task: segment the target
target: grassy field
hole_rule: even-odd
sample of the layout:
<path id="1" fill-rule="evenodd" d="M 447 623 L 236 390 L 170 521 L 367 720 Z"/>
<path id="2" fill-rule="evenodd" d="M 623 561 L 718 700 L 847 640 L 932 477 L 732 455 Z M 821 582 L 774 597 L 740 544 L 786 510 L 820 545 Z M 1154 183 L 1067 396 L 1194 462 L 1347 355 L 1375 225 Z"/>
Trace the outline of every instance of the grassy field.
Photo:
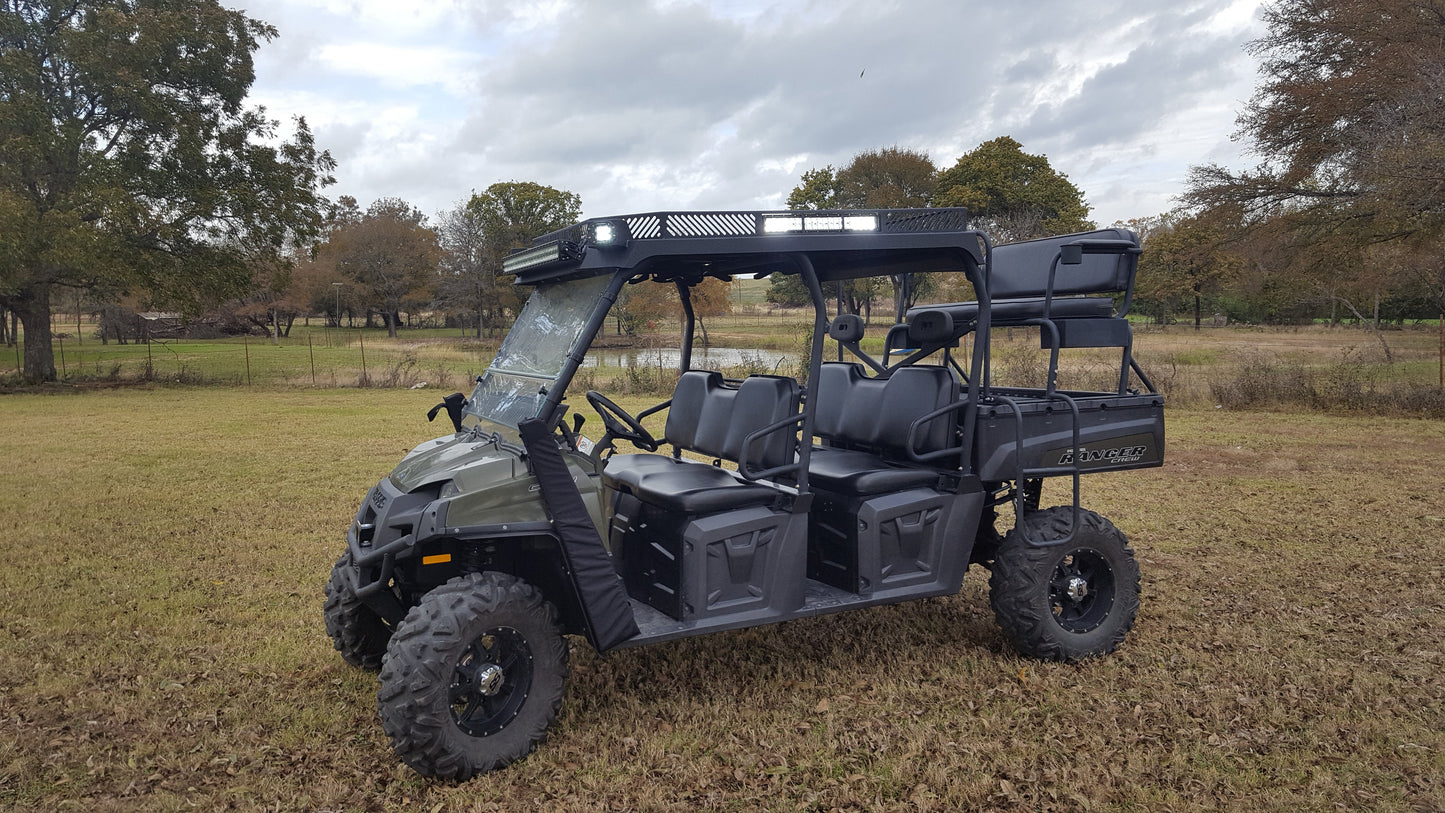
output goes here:
<path id="1" fill-rule="evenodd" d="M 1445 421 L 1170 409 L 1168 462 L 1162 469 L 1086 478 L 1084 501 L 1130 533 L 1142 563 L 1144 599 L 1136 630 L 1116 655 L 1075 667 L 1027 661 L 1010 653 L 990 619 L 983 573 L 971 571 L 961 595 L 614 653 L 604 660 L 577 644 L 567 698 L 552 737 L 524 763 L 462 785 L 426 782 L 395 762 L 375 715 L 375 676 L 345 666 L 321 625 L 322 586 L 358 500 L 411 446 L 441 431 L 423 420 L 437 393 L 399 390 L 172 388 L 0 396 L 0 512 L 8 532 L 0 551 L 0 807 L 16 810 L 604 810 L 953 810 L 1445 810 L 1445 591 Z M 1212 353 L 1198 340 L 1169 352 Z"/>
<path id="2" fill-rule="evenodd" d="M 1194 330 L 1189 325 L 1135 326 L 1135 356 L 1175 405 L 1374 410 L 1406 415 L 1445 417 L 1445 397 L 1439 393 L 1441 347 L 1436 325 L 1419 325 L 1382 332 L 1392 354 L 1388 360 L 1378 337 L 1358 327 L 1232 327 Z M 500 340 L 467 338 L 454 329 L 404 329 L 398 339 L 388 339 L 384 330 L 335 330 L 299 324 L 277 343 L 261 337 L 103 345 L 91 337 L 77 343 L 73 325 L 56 324 L 70 333 L 55 345 L 56 368 L 65 385 L 91 386 L 134 381 L 207 385 L 302 388 L 358 387 L 462 389 L 490 363 Z M 800 310 L 776 310 L 760 303 L 759 285 L 750 281 L 738 289 L 735 314 L 706 320 L 711 345 L 788 353 L 791 365 L 804 352 L 810 318 Z M 1035 385 L 1041 381 L 1047 358 L 1033 329 L 997 331 L 994 350 L 996 381 Z M 1061 369 L 1062 387 L 1108 387 L 1117 376 L 1118 352 L 1066 350 Z M 678 325 L 666 323 L 630 339 L 606 333 L 615 327 L 609 323 L 599 343 L 617 347 L 631 346 L 646 366 L 649 350 L 677 345 Z M 15 383 L 19 356 L 14 348 L 0 348 L 0 390 Z M 874 320 L 862 345 L 869 352 L 880 353 L 890 320 L 882 315 Z M 583 383 L 605 389 L 624 374 L 615 358 Z M 670 391 L 669 378 L 648 369 L 649 377 Z M 635 380 L 622 381 L 621 392 L 634 391 Z M 733 373 L 773 371 L 760 367 Z"/>

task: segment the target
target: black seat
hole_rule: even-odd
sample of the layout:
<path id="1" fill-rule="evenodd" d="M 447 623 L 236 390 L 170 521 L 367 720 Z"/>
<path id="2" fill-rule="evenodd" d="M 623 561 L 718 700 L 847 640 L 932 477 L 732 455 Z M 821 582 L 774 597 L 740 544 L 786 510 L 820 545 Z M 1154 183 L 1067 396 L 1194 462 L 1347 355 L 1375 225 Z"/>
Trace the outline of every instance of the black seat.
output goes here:
<path id="1" fill-rule="evenodd" d="M 1112 346 L 1121 339 L 1128 341 L 1116 324 L 1100 320 L 1124 318 L 1130 306 L 1140 244 L 1136 235 L 1130 230 L 1113 228 L 999 245 L 993 249 L 987 276 L 992 327 L 1035 324 L 1040 321 L 1089 320 L 1061 328 L 1062 346 Z M 911 324 L 947 313 L 958 335 L 972 330 L 979 310 L 977 301 L 921 306 L 910 309 L 906 319 Z M 1125 294 L 1116 310 L 1115 294 Z"/>
<path id="2" fill-rule="evenodd" d="M 1126 317 L 1131 304 L 1140 243 L 1133 231 L 1112 228 L 1001 245 L 993 248 L 986 276 L 991 327 L 1035 326 L 1040 328 L 1041 347 L 1051 351 L 1045 391 L 1052 397 L 1057 382 L 1058 354 L 1061 348 L 1122 348 L 1118 393 L 1126 392 L 1131 369 L 1152 389 L 1132 358 L 1132 329 Z M 908 311 L 906 335 L 911 346 L 929 348 L 956 346 L 957 339 L 977 329 L 978 301 L 916 307 Z M 895 334 L 889 333 L 888 347 L 892 346 Z M 1122 294 L 1117 306 L 1114 298 Z"/>
<path id="3" fill-rule="evenodd" d="M 789 497 L 788 492 L 748 478 L 746 474 L 786 465 L 793 460 L 796 426 L 786 420 L 798 412 L 799 388 L 795 379 L 776 376 L 751 376 L 735 385 L 726 382 L 720 372 L 687 371 L 680 378 L 669 407 L 664 439 L 678 452 L 687 450 L 738 463 L 742 475 L 706 463 L 654 454 L 619 455 L 609 459 L 603 474 L 606 485 L 656 507 L 688 514 L 701 514 L 771 503 Z"/>
<path id="4" fill-rule="evenodd" d="M 652 454 L 618 455 L 608 463 L 606 475 L 612 487 L 637 496 L 644 502 L 666 509 L 689 514 L 702 514 L 757 505 L 768 505 L 780 496 L 780 490 L 764 484 L 746 481 L 730 471 L 707 464 Z"/>
<path id="5" fill-rule="evenodd" d="M 823 364 L 814 394 L 817 401 L 814 432 L 829 445 L 812 449 L 808 475 L 814 488 L 839 494 L 861 496 L 902 490 L 935 483 L 940 473 L 909 458 L 910 432 L 915 452 L 932 452 L 953 445 L 952 431 L 956 417 L 952 412 L 939 415 L 914 429 L 914 424 L 930 413 L 958 401 L 959 385 L 949 368 L 934 366 L 909 366 L 896 369 L 888 378 L 867 378 L 860 364 L 833 362 Z"/>

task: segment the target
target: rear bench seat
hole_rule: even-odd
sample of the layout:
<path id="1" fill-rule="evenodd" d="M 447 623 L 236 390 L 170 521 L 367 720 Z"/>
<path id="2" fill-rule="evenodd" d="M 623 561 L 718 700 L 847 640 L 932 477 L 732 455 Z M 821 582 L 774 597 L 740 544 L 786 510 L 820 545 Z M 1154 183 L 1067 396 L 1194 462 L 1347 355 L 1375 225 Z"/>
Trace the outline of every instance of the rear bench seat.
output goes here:
<path id="1" fill-rule="evenodd" d="M 680 377 L 668 410 L 664 441 L 674 446 L 674 456 L 685 450 L 737 463 L 743 472 L 759 472 L 795 462 L 795 431 L 788 419 L 798 414 L 799 386 L 795 379 L 776 376 L 750 376 L 737 385 L 728 384 L 718 371 L 687 371 Z M 696 515 L 759 505 L 768 505 L 787 497 L 789 493 L 711 464 L 654 454 L 615 455 L 608 461 L 603 475 L 606 485 L 664 510 Z"/>
<path id="2" fill-rule="evenodd" d="M 909 433 L 914 423 L 929 413 L 958 402 L 960 391 L 958 382 L 949 368 L 938 366 L 910 366 L 898 368 L 887 379 L 867 378 L 860 363 L 829 362 L 821 365 L 820 377 L 812 397 L 817 398 L 814 433 L 829 445 L 813 448 L 808 469 L 811 487 L 846 496 L 865 496 L 934 484 L 939 472 L 909 458 Z M 920 427 L 913 440 L 914 451 L 921 454 L 957 445 L 953 432 L 957 414 L 948 411 Z"/>

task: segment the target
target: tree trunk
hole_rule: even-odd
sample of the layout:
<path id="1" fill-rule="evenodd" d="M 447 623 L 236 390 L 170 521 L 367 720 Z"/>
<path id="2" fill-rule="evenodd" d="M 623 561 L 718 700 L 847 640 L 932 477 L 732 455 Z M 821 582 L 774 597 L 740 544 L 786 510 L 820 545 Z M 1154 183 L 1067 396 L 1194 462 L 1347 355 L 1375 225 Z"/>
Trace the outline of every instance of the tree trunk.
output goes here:
<path id="1" fill-rule="evenodd" d="M 57 380 L 52 345 L 50 295 L 50 285 L 40 284 L 16 298 L 16 310 L 24 327 L 24 381 L 32 384 Z"/>
<path id="2" fill-rule="evenodd" d="M 1201 298 L 1199 294 L 1195 292 L 1194 299 L 1194 329 L 1198 332 L 1201 328 Z"/>
<path id="3" fill-rule="evenodd" d="M 388 333 L 389 338 L 398 338 L 397 325 L 397 313 L 388 311 L 382 314 Z"/>

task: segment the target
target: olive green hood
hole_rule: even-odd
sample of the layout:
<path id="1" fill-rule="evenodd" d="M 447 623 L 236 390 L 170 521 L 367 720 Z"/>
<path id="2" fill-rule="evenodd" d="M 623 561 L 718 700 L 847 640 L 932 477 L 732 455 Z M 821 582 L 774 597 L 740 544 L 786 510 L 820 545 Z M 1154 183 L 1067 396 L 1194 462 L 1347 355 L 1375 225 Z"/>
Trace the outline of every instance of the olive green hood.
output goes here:
<path id="1" fill-rule="evenodd" d="M 493 436 L 482 436 L 471 433 L 460 433 L 424 443 L 412 450 L 390 474 L 391 482 L 405 494 L 422 486 L 448 480 L 453 480 L 460 491 L 465 492 L 513 477 L 520 462 L 517 454 L 494 441 Z"/>

